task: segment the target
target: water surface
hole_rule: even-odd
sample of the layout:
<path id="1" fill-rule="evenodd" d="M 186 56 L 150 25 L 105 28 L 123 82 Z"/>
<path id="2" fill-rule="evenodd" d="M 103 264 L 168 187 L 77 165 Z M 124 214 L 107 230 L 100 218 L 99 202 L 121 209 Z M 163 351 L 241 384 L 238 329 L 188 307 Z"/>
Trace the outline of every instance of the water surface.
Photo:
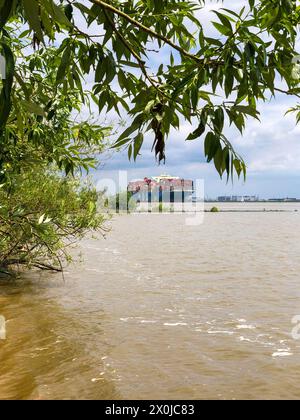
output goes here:
<path id="1" fill-rule="evenodd" d="M 68 268 L 64 282 L 59 274 L 31 273 L 14 283 L 8 282 L 0 284 L 0 313 L 7 318 L 7 340 L 0 342 L 0 399 L 7 399 L 144 399 L 170 399 L 300 398 L 300 342 L 292 339 L 292 318 L 300 313 L 299 273 L 300 269 L 300 206 L 296 204 L 273 204 L 271 209 L 287 210 L 281 213 L 230 213 L 206 214 L 203 225 L 193 227 L 185 226 L 185 215 L 145 215 L 116 217 L 111 224 L 112 230 L 105 239 L 88 239 L 81 244 L 82 262 Z M 266 208 L 264 204 L 254 205 L 260 209 Z M 243 209 L 255 208 L 244 204 Z"/>

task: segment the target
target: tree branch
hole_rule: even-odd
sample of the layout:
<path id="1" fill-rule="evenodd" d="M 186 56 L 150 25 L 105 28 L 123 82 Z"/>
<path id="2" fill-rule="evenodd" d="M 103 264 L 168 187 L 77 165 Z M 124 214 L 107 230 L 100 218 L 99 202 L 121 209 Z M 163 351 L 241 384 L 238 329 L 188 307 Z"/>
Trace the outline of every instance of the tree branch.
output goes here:
<path id="1" fill-rule="evenodd" d="M 146 78 L 151 84 L 159 93 L 164 95 L 164 94 L 156 83 L 156 81 L 151 78 L 146 69 L 145 63 L 141 58 L 138 53 L 134 50 L 127 40 L 124 38 L 107 12 L 106 9 L 103 9 L 106 18 L 113 30 L 116 34 L 122 43 L 125 47 L 133 56 L 137 61 L 141 69 L 141 70 Z"/>
<path id="2" fill-rule="evenodd" d="M 285 90 L 278 88 L 275 87 L 274 90 L 280 93 L 290 96 L 295 96 L 299 98 L 300 98 L 300 94 L 298 94 L 295 92 L 289 90 Z"/>
<path id="3" fill-rule="evenodd" d="M 108 10 L 113 13 L 126 20 L 136 27 L 140 28 L 143 31 L 147 33 L 155 38 L 160 40 L 167 44 L 184 56 L 195 61 L 199 64 L 204 64 L 205 60 L 200 58 L 195 55 L 188 52 L 173 42 L 168 38 L 164 36 L 145 26 L 124 12 L 113 6 L 101 0 L 90 0 L 90 2 L 99 6 L 106 10 Z"/>
<path id="4" fill-rule="evenodd" d="M 147 33 L 156 39 L 160 40 L 164 42 L 174 49 L 178 51 L 181 55 L 194 61 L 198 64 L 205 65 L 205 64 L 212 65 L 224 65 L 224 62 L 219 60 L 211 60 L 199 57 L 186 51 L 184 48 L 182 48 L 173 42 L 168 38 L 145 26 L 141 23 L 124 12 L 117 8 L 109 4 L 102 0 L 88 0 L 91 2 L 101 7 L 104 11 L 107 10 L 126 20 L 136 27 Z M 132 49 L 127 43 L 124 38 L 121 42 L 125 41 L 126 42 L 125 46 L 130 48 L 130 50 L 134 57 L 139 60 L 139 64 L 144 63 L 136 53 Z M 300 94 L 275 88 L 275 91 L 288 95 L 294 95 L 300 98 Z M 123 38 L 121 34 L 119 34 L 120 39 Z M 149 81 L 149 78 L 146 71 L 146 75 Z M 241 63 L 236 63 L 237 66 Z M 153 84 L 153 79 L 151 83 Z"/>

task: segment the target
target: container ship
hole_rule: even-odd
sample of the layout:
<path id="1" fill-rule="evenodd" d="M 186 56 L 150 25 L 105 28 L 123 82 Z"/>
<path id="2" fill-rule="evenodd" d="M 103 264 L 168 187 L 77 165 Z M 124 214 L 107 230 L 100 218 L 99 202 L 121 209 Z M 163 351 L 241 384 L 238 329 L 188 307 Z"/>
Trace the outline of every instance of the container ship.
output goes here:
<path id="1" fill-rule="evenodd" d="M 174 203 L 192 203 L 194 191 L 194 182 L 191 180 L 183 179 L 179 177 L 175 177 L 170 175 L 162 175 L 150 178 L 146 177 L 141 180 L 136 180 L 129 183 L 128 188 L 128 192 L 132 194 L 132 196 L 137 203 L 161 203 L 165 204 Z"/>

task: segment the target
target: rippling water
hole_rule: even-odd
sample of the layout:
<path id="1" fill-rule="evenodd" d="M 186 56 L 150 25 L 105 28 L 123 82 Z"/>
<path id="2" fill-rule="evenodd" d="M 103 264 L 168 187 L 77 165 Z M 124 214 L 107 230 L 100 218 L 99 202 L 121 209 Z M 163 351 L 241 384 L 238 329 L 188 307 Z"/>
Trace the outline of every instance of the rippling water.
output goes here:
<path id="1" fill-rule="evenodd" d="M 275 207 L 288 212 L 276 213 L 230 213 L 206 214 L 203 225 L 195 227 L 185 226 L 185 215 L 126 216 L 116 217 L 112 224 L 112 230 L 106 239 L 86 240 L 81 244 L 82 262 L 69 268 L 64 282 L 59 274 L 30 273 L 15 283 L 0 283 L 0 313 L 7 318 L 7 340 L 0 341 L 0 399 L 96 399 L 133 398 L 170 399 L 300 398 L 300 342 L 292 339 L 292 318 L 300 313 L 299 273 L 300 269 L 300 244 L 298 235 L 300 230 L 300 206 L 283 204 Z"/>

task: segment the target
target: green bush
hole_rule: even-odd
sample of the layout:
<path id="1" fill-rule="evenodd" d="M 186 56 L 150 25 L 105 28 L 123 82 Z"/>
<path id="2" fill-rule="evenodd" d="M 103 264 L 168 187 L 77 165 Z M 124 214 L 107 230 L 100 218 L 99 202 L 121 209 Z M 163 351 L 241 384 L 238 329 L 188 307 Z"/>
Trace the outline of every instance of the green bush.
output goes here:
<path id="1" fill-rule="evenodd" d="M 135 201 L 131 199 L 133 194 L 130 192 L 125 191 L 112 196 L 106 200 L 106 208 L 107 206 L 109 210 L 117 211 L 119 213 L 126 213 L 134 212 L 136 209 L 137 205 Z"/>
<path id="2" fill-rule="evenodd" d="M 72 177 L 64 177 L 57 173 L 47 171 L 43 168 L 35 168 L 31 170 L 23 172 L 14 176 L 9 186 L 3 184 L 0 189 L 0 267 L 6 269 L 11 266 L 19 265 L 47 269 L 62 270 L 64 261 L 70 261 L 71 257 L 68 250 L 75 241 L 81 238 L 89 231 L 98 230 L 103 225 L 104 217 L 98 213 L 97 208 L 98 193 L 87 181 L 84 186 L 80 181 Z"/>

